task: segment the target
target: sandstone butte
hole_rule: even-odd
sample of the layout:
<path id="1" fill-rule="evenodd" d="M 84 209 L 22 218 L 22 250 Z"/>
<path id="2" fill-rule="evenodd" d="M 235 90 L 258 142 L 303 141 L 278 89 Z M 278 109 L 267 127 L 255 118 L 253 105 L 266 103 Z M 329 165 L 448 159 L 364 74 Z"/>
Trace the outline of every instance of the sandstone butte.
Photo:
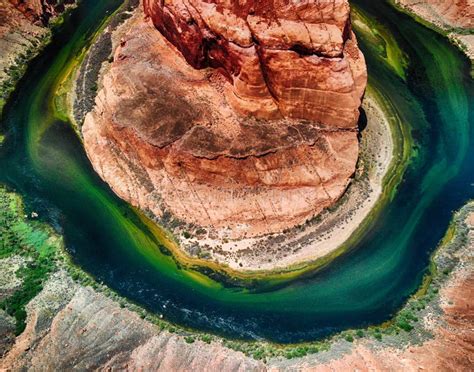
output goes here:
<path id="1" fill-rule="evenodd" d="M 114 62 L 104 77 L 94 110 L 87 115 L 83 128 L 84 141 L 87 153 L 99 175 L 124 199 L 158 217 L 168 216 L 218 232 L 220 236 L 235 238 L 257 236 L 283 230 L 305 222 L 336 202 L 345 191 L 354 173 L 358 157 L 358 116 L 367 78 L 365 61 L 351 28 L 348 0 L 308 1 L 222 1 L 184 0 L 162 1 L 144 0 L 145 17 L 136 22 L 115 51 Z"/>

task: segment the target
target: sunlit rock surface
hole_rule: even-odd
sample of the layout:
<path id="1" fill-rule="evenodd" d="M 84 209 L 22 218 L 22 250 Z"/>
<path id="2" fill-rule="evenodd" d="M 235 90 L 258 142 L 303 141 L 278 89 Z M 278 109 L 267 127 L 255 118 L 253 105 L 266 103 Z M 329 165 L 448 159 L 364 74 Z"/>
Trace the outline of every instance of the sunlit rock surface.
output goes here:
<path id="1" fill-rule="evenodd" d="M 216 67 L 229 82 L 225 94 L 230 105 L 239 112 L 265 119 L 285 117 L 312 120 L 328 126 L 355 128 L 361 96 L 366 84 L 365 65 L 351 30 L 348 1 L 344 0 L 320 1 L 290 1 L 272 0 L 260 1 L 250 0 L 242 1 L 218 0 L 178 0 L 168 1 L 144 0 L 145 11 L 151 18 L 156 27 L 182 54 L 188 63 L 195 68 Z"/>
<path id="2" fill-rule="evenodd" d="M 64 11 L 67 4 L 73 4 L 77 1 L 73 0 L 7 0 L 20 11 L 31 21 L 39 24 L 46 25 L 51 17 L 53 17 L 59 14 Z"/>
<path id="3" fill-rule="evenodd" d="M 205 46 L 185 45 L 187 38 L 198 41 L 193 35 L 175 35 L 175 42 L 183 53 L 158 32 L 150 20 L 138 14 L 128 25 L 114 56 L 114 61 L 106 74 L 93 112 L 87 116 L 83 128 L 85 147 L 95 169 L 122 198 L 160 217 L 166 212 L 186 222 L 214 229 L 232 238 L 275 232 L 303 223 L 337 201 L 344 192 L 354 172 L 358 156 L 357 122 L 359 105 L 366 83 L 365 62 L 351 33 L 346 2 L 335 2 L 334 6 L 314 10 L 318 3 L 300 14 L 310 18 L 307 23 L 295 20 L 290 9 L 273 8 L 295 26 L 292 37 L 303 43 L 310 20 L 318 28 L 324 18 L 332 34 L 315 38 L 301 53 L 286 49 L 292 45 L 276 26 L 261 27 L 261 21 L 252 20 L 266 62 L 262 62 L 256 51 L 255 41 L 241 15 L 225 16 L 230 11 L 206 3 L 200 4 L 210 17 L 224 17 L 215 26 L 232 21 L 222 32 L 233 33 L 232 38 L 240 40 L 247 34 L 248 47 L 242 48 L 232 42 L 214 50 L 201 51 Z M 159 5 L 145 2 L 145 9 L 163 10 Z M 241 106 L 235 99 L 243 96 L 248 105 Z M 217 55 L 220 62 L 210 62 L 210 54 Z M 236 54 L 229 54 L 234 47 L 239 48 Z M 245 112 L 244 106 L 255 108 Z M 154 15 L 155 24 L 160 24 Z"/>

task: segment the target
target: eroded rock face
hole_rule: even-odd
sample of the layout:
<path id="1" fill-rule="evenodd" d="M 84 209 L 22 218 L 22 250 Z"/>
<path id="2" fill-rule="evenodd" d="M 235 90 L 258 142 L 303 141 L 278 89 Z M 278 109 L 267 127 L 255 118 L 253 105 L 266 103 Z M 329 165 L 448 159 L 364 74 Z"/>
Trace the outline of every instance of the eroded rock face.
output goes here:
<path id="1" fill-rule="evenodd" d="M 467 220 L 470 225 L 469 242 L 456 253 L 461 260 L 440 290 L 439 311 L 416 314 L 420 319 L 412 334 L 433 334 L 432 338 L 419 343 L 411 344 L 403 333 L 398 336 L 384 336 L 380 343 L 368 335 L 351 343 L 342 340 L 334 342 L 329 350 L 295 359 L 271 358 L 265 364 L 226 347 L 217 339 L 208 344 L 198 340 L 190 344 L 180 334 L 161 331 L 151 323 L 102 294 L 89 287 L 85 288 L 75 283 L 64 273 L 57 273 L 46 283 L 43 290 L 28 306 L 27 326 L 25 332 L 17 338 L 9 353 L 0 360 L 0 370 L 13 371 L 76 370 L 178 371 L 260 371 L 264 372 L 291 371 L 421 371 L 471 371 L 474 352 L 474 310 L 471 303 L 474 293 L 474 269 L 473 264 L 474 214 Z"/>
<path id="2" fill-rule="evenodd" d="M 280 18 L 270 21 L 258 4 L 252 12 L 250 2 L 238 10 L 234 3 L 194 3 L 193 9 L 201 9 L 191 19 L 183 16 L 181 2 L 166 2 L 164 7 L 158 2 L 144 1 L 145 8 L 167 39 L 154 29 L 154 25 L 139 14 L 127 25 L 128 29 L 115 52 L 114 62 L 103 80 L 103 88 L 99 93 L 94 111 L 87 116 L 83 128 L 85 147 L 95 169 L 123 199 L 160 217 L 166 212 L 186 222 L 217 230 L 221 236 L 235 238 L 256 236 L 280 231 L 302 223 L 338 200 L 345 190 L 354 172 L 358 156 L 357 121 L 360 102 L 366 82 L 365 62 L 350 31 L 347 1 L 333 1 L 331 6 L 314 2 L 295 13 L 303 20 L 296 20 L 293 7 L 284 8 L 278 3 L 268 5 Z M 300 42 L 300 51 L 290 50 Z"/>
<path id="3" fill-rule="evenodd" d="M 76 0 L 9 0 L 11 4 L 12 4 L 24 14 L 29 19 L 34 22 L 40 23 L 46 25 L 49 19 L 54 16 L 64 11 L 65 5 L 69 4 L 73 4 Z"/>
<path id="4" fill-rule="evenodd" d="M 359 114 L 360 100 L 366 84 L 366 74 L 364 61 L 351 30 L 348 0 L 315 1 L 251 0 L 240 1 L 224 0 L 178 0 L 168 1 L 144 0 L 145 13 L 150 16 L 158 30 L 179 50 L 190 65 L 197 69 L 209 67 L 217 68 L 230 83 L 225 93 L 228 102 L 238 112 L 265 119 L 290 118 L 313 120 L 328 126 L 354 128 Z"/>

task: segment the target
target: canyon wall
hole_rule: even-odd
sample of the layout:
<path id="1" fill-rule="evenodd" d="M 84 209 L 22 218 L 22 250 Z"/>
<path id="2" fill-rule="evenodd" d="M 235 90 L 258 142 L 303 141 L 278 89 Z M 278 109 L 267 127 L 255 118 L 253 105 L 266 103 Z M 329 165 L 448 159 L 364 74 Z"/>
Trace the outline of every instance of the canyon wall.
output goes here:
<path id="1" fill-rule="evenodd" d="M 151 17 L 155 26 L 182 54 L 188 63 L 195 68 L 216 67 L 230 83 L 225 93 L 228 102 L 236 111 L 265 119 L 272 119 L 284 117 L 311 120 L 338 128 L 354 128 L 359 114 L 360 100 L 365 87 L 365 66 L 351 29 L 347 0 L 319 1 L 293 1 L 271 0 L 264 1 L 194 0 L 161 1 L 144 0 L 145 13 Z"/>
<path id="2" fill-rule="evenodd" d="M 395 0 L 395 3 L 400 7 L 434 25 L 448 34 L 448 38 L 471 60 L 472 68 L 471 76 L 474 76 L 474 0 Z"/>
<path id="3" fill-rule="evenodd" d="M 113 62 L 104 76 L 95 109 L 86 117 L 83 129 L 85 147 L 95 169 L 122 198 L 162 219 L 170 215 L 179 220 L 219 232 L 221 237 L 240 238 L 275 232 L 303 223 L 336 202 L 345 191 L 355 170 L 358 157 L 357 123 L 360 105 L 367 79 L 365 62 L 350 27 L 349 8 L 346 0 L 327 1 L 289 2 L 254 2 L 192 1 L 143 2 L 147 18 L 138 9 L 136 16 L 122 29 Z"/>
<path id="4" fill-rule="evenodd" d="M 44 286 L 43 290 L 27 307 L 28 316 L 26 330 L 16 340 L 9 351 L 0 361 L 0 370 L 17 371 L 72 370 L 185 371 L 342 371 L 350 370 L 373 371 L 471 371 L 474 352 L 474 310 L 471 299 L 474 295 L 474 213 L 468 217 L 469 230 L 468 241 L 455 252 L 438 252 L 443 256 L 436 262 L 446 262 L 453 259 L 458 261 L 453 272 L 443 276 L 444 282 L 435 298 L 428 300 L 427 308 L 417 313 L 419 319 L 414 330 L 390 336 L 385 334 L 380 342 L 368 335 L 350 342 L 343 339 L 332 342 L 329 350 L 299 358 L 289 359 L 275 356 L 264 361 L 256 360 L 237 351 L 229 349 L 215 336 L 212 341 L 204 342 L 198 338 L 190 344 L 181 334 L 165 331 L 96 290 L 77 284 L 63 271 L 56 272 Z M 419 335 L 431 335 L 420 342 Z"/>
<path id="5" fill-rule="evenodd" d="M 0 0 L 0 114 L 16 83 L 26 69 L 27 62 L 32 59 L 47 41 L 50 35 L 50 31 L 47 26 L 49 19 L 65 9 L 65 4 L 73 3 L 73 0 L 60 1 L 32 0 Z"/>
<path id="6" fill-rule="evenodd" d="M 33 43 L 39 38 L 45 34 L 45 30 L 38 26 L 34 25 L 12 4 L 7 0 L 0 0 L 0 47 L 2 52 L 0 55 L 0 84 L 8 78 L 7 70 L 14 62 L 16 57 L 28 49 L 33 47 Z"/>
<path id="7" fill-rule="evenodd" d="M 59 14 L 64 11 L 67 4 L 71 4 L 75 3 L 75 0 L 9 0 L 9 2 L 19 10 L 31 21 L 38 24 L 47 25 L 50 18 L 55 16 Z"/>

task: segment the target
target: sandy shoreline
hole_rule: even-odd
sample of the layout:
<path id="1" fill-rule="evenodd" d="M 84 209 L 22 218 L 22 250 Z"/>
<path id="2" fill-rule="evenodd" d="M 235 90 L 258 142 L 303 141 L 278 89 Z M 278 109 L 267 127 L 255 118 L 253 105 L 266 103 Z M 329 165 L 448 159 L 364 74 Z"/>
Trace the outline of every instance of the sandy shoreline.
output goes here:
<path id="1" fill-rule="evenodd" d="M 197 228 L 183 222 L 174 226 L 163 226 L 176 243 L 169 249 L 174 250 L 178 260 L 204 266 L 208 263 L 213 265 L 226 266 L 236 272 L 250 272 L 283 271 L 297 266 L 301 268 L 336 252 L 341 245 L 346 242 L 369 214 L 381 196 L 383 179 L 391 165 L 394 144 L 393 143 L 390 125 L 374 95 L 368 92 L 362 104 L 367 116 L 367 127 L 361 132 L 360 157 L 355 178 L 339 201 L 334 206 L 302 225 L 277 233 L 254 238 L 231 240 L 215 231 Z M 88 63 L 90 69 L 100 72 L 96 80 L 82 83 L 85 87 L 76 91 L 76 100 L 90 90 L 88 84 L 101 87 L 104 74 L 108 72 L 109 63 L 103 63 L 97 58 L 92 58 L 92 63 Z M 134 19 L 141 16 L 139 11 L 132 18 L 110 32 L 113 51 L 120 43 L 120 39 L 134 23 Z M 101 69 L 91 68 L 97 63 L 101 65 Z M 147 215 L 160 225 L 155 216 Z M 88 75 L 83 70 L 82 75 Z"/>
<path id="2" fill-rule="evenodd" d="M 200 252 L 207 252 L 206 256 L 239 271 L 256 271 L 282 269 L 319 259 L 332 253 L 348 240 L 374 207 L 382 193 L 382 183 L 391 163 L 394 145 L 392 139 L 390 126 L 382 110 L 374 97 L 368 93 L 364 100 L 363 107 L 367 116 L 367 126 L 361 134 L 361 154 L 355 179 L 332 212 L 326 211 L 304 225 L 290 229 L 280 234 L 275 234 L 259 238 L 243 239 L 236 241 L 214 238 L 180 237 L 180 245 L 188 254 L 192 255 L 198 244 Z"/>

